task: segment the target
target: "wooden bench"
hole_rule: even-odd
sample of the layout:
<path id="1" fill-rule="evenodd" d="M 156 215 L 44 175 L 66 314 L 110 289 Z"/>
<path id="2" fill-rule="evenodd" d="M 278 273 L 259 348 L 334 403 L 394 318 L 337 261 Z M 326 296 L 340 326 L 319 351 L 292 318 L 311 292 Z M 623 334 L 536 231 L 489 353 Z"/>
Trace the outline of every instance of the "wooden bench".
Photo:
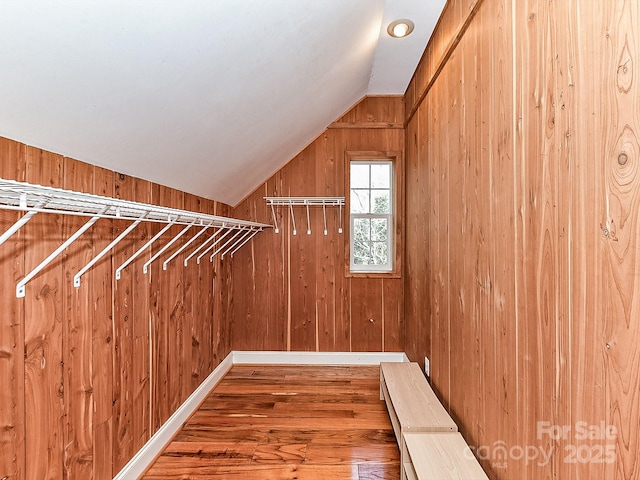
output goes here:
<path id="1" fill-rule="evenodd" d="M 401 470 L 401 480 L 488 480 L 487 476 L 469 448 L 461 434 L 457 432 L 447 433 L 405 433 L 403 445 L 404 451 L 402 455 L 403 463 Z"/>
<path id="2" fill-rule="evenodd" d="M 401 478 L 416 478 L 420 479 L 441 478 L 468 478 L 464 477 L 428 476 L 428 471 L 424 475 L 421 468 L 412 467 L 413 458 L 420 459 L 421 466 L 424 459 L 456 457 L 460 453 L 460 465 L 464 468 L 468 467 L 458 441 L 462 441 L 463 447 L 468 448 L 462 437 L 458 432 L 458 428 L 431 388 L 417 363 L 413 362 L 386 362 L 380 364 L 380 399 L 385 401 L 401 454 Z M 427 439 L 420 441 L 411 437 L 414 445 L 411 453 L 405 445 L 406 435 L 427 434 Z M 452 449 L 447 455 L 440 450 L 449 445 Z M 472 455 L 469 462 L 475 462 L 483 473 L 476 459 Z M 431 435 L 446 435 L 439 441 Z"/>
<path id="3" fill-rule="evenodd" d="M 403 432 L 454 432 L 459 431 L 456 424 L 442 405 L 426 380 L 418 364 L 414 362 L 382 362 L 381 366 L 380 387 L 380 399 L 386 402 L 396 438 L 400 445 Z"/>

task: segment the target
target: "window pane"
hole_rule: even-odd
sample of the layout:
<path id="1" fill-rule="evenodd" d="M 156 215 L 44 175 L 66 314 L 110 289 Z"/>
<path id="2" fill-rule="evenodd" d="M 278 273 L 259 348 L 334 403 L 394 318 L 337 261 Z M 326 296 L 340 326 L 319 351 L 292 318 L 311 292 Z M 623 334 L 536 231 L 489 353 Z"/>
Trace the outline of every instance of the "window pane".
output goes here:
<path id="1" fill-rule="evenodd" d="M 370 243 L 371 237 L 371 220 L 367 218 L 356 218 L 353 223 L 354 233 L 354 238 L 356 242 Z"/>
<path id="2" fill-rule="evenodd" d="M 370 219 L 355 218 L 353 222 L 353 250 L 354 264 L 359 265 L 370 265 L 372 260 L 371 245 L 371 224 Z"/>
<path id="3" fill-rule="evenodd" d="M 372 246 L 373 246 L 373 260 L 375 265 L 383 265 L 387 264 L 388 258 L 388 244 L 385 242 L 374 242 Z"/>
<path id="4" fill-rule="evenodd" d="M 383 163 L 381 164 L 371 164 L 371 188 L 390 188 L 391 166 L 388 164 Z"/>
<path id="5" fill-rule="evenodd" d="M 350 180 L 350 188 L 370 188 L 369 177 L 369 170 L 370 166 L 367 164 L 351 163 Z"/>
<path id="6" fill-rule="evenodd" d="M 371 240 L 376 241 L 386 242 L 387 238 L 387 219 L 371 219 Z"/>
<path id="7" fill-rule="evenodd" d="M 355 265 L 372 265 L 372 259 L 370 250 L 367 246 L 363 245 L 359 248 L 355 248 L 353 261 Z"/>
<path id="8" fill-rule="evenodd" d="M 370 197 L 370 190 L 351 190 L 350 209 L 351 213 L 369 213 Z"/>
<path id="9" fill-rule="evenodd" d="M 371 193 L 372 198 L 371 199 L 372 210 L 371 213 L 387 214 L 391 212 L 390 197 L 390 190 L 372 190 Z"/>

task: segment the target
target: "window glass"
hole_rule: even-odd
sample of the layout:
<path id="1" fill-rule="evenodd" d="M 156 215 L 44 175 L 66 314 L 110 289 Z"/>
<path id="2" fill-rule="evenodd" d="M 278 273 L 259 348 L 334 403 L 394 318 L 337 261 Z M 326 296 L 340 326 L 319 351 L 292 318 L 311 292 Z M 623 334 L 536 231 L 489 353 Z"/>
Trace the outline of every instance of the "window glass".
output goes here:
<path id="1" fill-rule="evenodd" d="M 351 161 L 350 170 L 350 213 L 351 217 L 350 240 L 351 257 L 350 262 L 351 272 L 388 272 L 392 270 L 392 238 L 391 234 L 393 222 L 392 188 L 393 182 L 392 175 L 393 171 L 391 161 Z"/>
<path id="2" fill-rule="evenodd" d="M 371 188 L 390 188 L 391 168 L 390 164 L 381 164 L 377 165 L 373 164 L 375 165 L 371 165 Z"/>
<path id="3" fill-rule="evenodd" d="M 369 212 L 371 213 L 388 214 L 391 212 L 390 197 L 390 190 L 371 190 L 371 206 Z"/>
<path id="4" fill-rule="evenodd" d="M 358 163 L 351 163 L 351 170 L 350 174 L 351 178 L 351 188 L 370 188 L 370 173 L 369 165 Z"/>
<path id="5" fill-rule="evenodd" d="M 371 191 L 369 190 L 351 189 L 350 207 L 352 213 L 369 213 L 370 209 L 370 199 Z"/>

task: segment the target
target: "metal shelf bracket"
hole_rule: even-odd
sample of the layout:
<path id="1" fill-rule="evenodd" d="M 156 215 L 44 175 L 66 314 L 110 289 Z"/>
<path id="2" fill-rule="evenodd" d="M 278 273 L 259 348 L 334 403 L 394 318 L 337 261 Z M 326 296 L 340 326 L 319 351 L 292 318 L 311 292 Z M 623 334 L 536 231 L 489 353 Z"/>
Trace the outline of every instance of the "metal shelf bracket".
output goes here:
<path id="1" fill-rule="evenodd" d="M 323 234 L 328 236 L 326 209 L 328 207 L 339 207 L 338 234 L 343 233 L 342 220 L 342 210 L 345 204 L 345 197 L 263 197 L 271 209 L 274 231 L 277 234 L 280 230 L 278 226 L 275 206 L 281 206 L 288 207 L 290 211 L 292 226 L 292 234 L 297 236 L 297 230 L 295 221 L 294 210 L 294 206 L 302 206 L 306 208 L 307 230 L 307 234 L 311 235 L 310 207 L 322 207 L 324 224 Z"/>
<path id="2" fill-rule="evenodd" d="M 46 213 L 90 217 L 87 222 L 26 275 L 16 286 L 16 295 L 19 299 L 25 296 L 27 283 L 40 272 L 100 219 L 111 219 L 128 220 L 133 222 L 74 275 L 73 282 L 75 288 L 80 286 L 82 276 L 134 230 L 142 222 L 153 222 L 163 224 L 163 228 L 115 270 L 115 278 L 119 279 L 122 271 L 154 243 L 161 240 L 164 234 L 174 225 L 184 225 L 183 229 L 166 243 L 143 264 L 143 272 L 147 273 L 150 265 L 191 229 L 199 229 L 194 236 L 163 262 L 163 270 L 167 269 L 166 265 L 212 227 L 216 228 L 215 233 L 204 243 L 206 244 L 222 232 L 220 240 L 235 231 L 232 240 L 242 233 L 241 239 L 249 239 L 271 225 L 153 205 L 20 182 L 0 178 L 0 210 L 20 211 L 27 212 L 4 232 L 0 236 L 0 246 L 5 242 L 38 213 Z M 186 267 L 187 260 L 193 256 L 195 251 L 184 262 Z M 232 247 L 240 248 L 235 242 Z M 216 246 L 217 241 L 209 250 Z"/>

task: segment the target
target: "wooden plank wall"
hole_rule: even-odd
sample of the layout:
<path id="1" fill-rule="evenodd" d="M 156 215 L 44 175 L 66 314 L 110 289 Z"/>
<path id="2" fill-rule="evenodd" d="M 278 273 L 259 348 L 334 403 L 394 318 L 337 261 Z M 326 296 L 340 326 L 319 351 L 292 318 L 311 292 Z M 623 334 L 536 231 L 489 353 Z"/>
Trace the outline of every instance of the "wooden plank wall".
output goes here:
<path id="1" fill-rule="evenodd" d="M 101 220 L 27 285 L 26 299 L 15 299 L 15 284 L 87 220 L 40 213 L 0 248 L 0 294 L 3 307 L 0 316 L 0 427 L 0 479 L 46 479 L 112 478 L 144 443 L 231 350 L 224 319 L 228 310 L 231 271 L 229 262 L 193 264 L 184 269 L 180 257 L 163 273 L 159 264 L 152 264 L 150 275 L 142 275 L 142 264 L 154 253 L 151 249 L 123 271 L 122 280 L 114 280 L 113 271 L 161 227 L 143 224 L 84 276 L 79 290 L 72 286 L 73 275 L 127 226 L 128 222 Z M 90 193 L 228 216 L 231 207 L 0 138 L 0 177 Z M 4 211 L 0 212 L 0 231 L 4 232 L 21 214 Z M 166 234 L 167 238 L 182 228 L 176 226 Z"/>
<path id="2" fill-rule="evenodd" d="M 277 212 L 281 233 L 268 232 L 257 237 L 251 246 L 238 252 L 234 257 L 231 321 L 231 338 L 233 350 L 355 351 L 402 351 L 404 347 L 403 281 L 400 274 L 394 278 L 356 278 L 345 275 L 345 244 L 348 240 L 347 234 L 338 234 L 338 210 L 327 209 L 328 235 L 324 237 L 322 209 L 311 210 L 312 235 L 306 235 L 306 210 L 295 209 L 295 218 L 298 234 L 293 236 L 289 210 L 279 208 Z M 264 200 L 263 196 L 345 196 L 345 159 L 347 152 L 400 152 L 401 163 L 404 148 L 403 111 L 403 97 L 367 97 L 334 123 L 313 142 L 234 209 L 234 216 L 272 224 L 272 215 Z"/>
<path id="3" fill-rule="evenodd" d="M 640 257 L 640 140 L 640 60 L 640 3 L 634 1 L 450 0 L 405 96 L 407 117 L 407 237 L 405 295 L 407 352 L 414 361 L 430 356 L 432 382 L 492 479 L 640 479 L 640 323 Z M 426 213 L 426 224 L 416 221 Z"/>

